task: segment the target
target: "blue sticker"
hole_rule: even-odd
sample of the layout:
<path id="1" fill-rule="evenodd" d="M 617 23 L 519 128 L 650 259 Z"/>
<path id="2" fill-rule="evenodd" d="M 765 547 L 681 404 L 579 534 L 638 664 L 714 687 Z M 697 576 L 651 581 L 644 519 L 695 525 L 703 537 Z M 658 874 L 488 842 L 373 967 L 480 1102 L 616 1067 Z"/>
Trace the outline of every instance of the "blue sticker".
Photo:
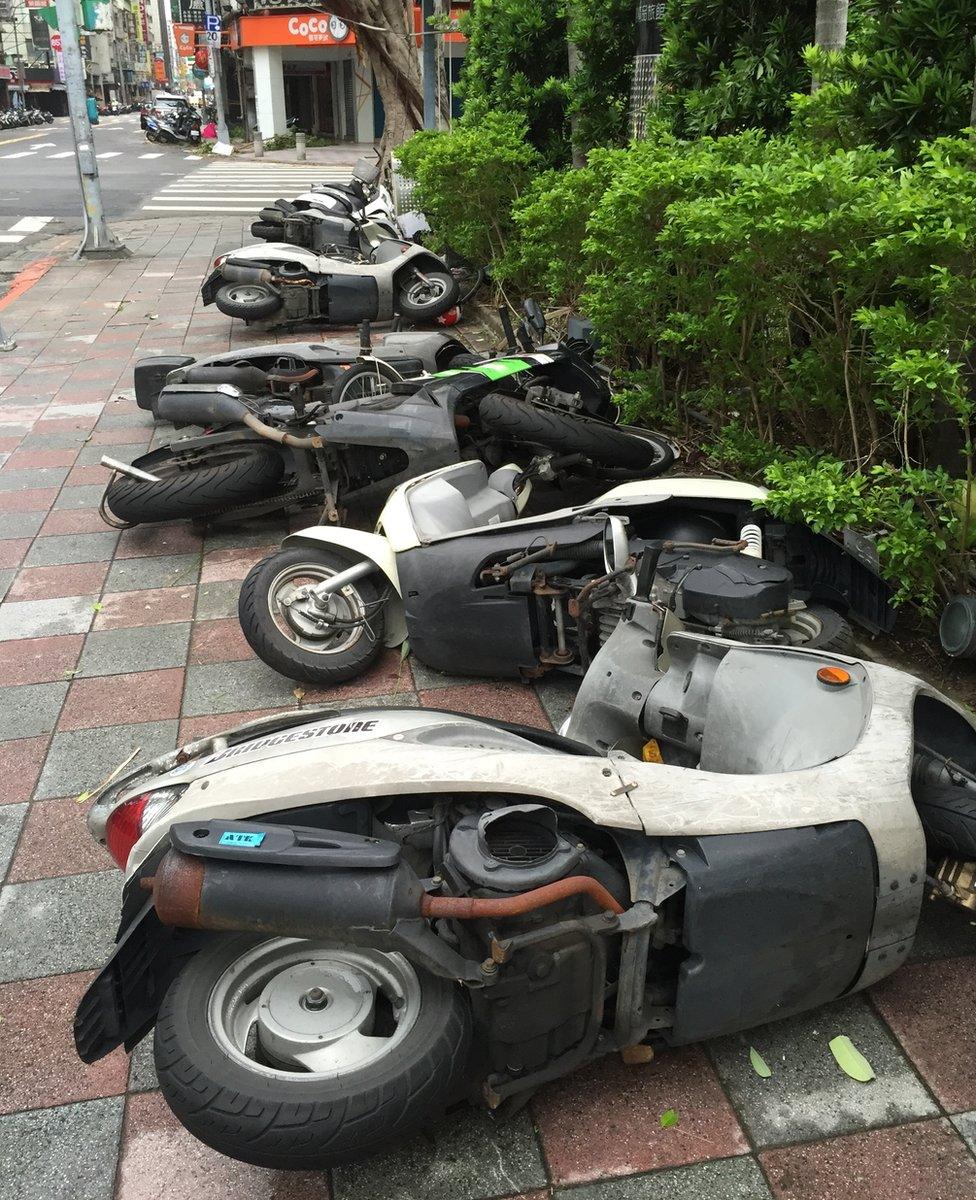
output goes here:
<path id="1" fill-rule="evenodd" d="M 250 832 L 227 831 L 221 834 L 218 844 L 248 848 L 259 847 L 265 838 L 265 833 Z"/>

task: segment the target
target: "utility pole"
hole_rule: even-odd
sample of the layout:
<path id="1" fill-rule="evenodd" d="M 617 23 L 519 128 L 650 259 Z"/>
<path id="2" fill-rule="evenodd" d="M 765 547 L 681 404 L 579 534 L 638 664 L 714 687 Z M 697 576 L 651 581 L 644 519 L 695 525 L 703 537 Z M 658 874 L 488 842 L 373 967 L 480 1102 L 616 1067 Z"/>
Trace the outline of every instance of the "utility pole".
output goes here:
<path id="1" fill-rule="evenodd" d="M 214 86 L 214 102 L 217 119 L 217 142 L 230 146 L 230 136 L 226 120 L 225 97 L 220 50 L 220 42 L 222 38 L 218 0 L 206 0 L 206 14 L 217 17 L 216 37 L 213 36 L 214 31 L 207 27 L 207 38 L 209 51 L 210 71 Z M 208 20 L 206 26 L 211 24 Z"/>
<path id="2" fill-rule="evenodd" d="M 124 244 L 112 235 L 106 223 L 88 113 L 84 70 L 74 0 L 55 0 L 62 45 L 67 101 L 74 142 L 85 217 L 84 236 L 75 257 L 85 256 L 121 257 L 127 254 Z"/>

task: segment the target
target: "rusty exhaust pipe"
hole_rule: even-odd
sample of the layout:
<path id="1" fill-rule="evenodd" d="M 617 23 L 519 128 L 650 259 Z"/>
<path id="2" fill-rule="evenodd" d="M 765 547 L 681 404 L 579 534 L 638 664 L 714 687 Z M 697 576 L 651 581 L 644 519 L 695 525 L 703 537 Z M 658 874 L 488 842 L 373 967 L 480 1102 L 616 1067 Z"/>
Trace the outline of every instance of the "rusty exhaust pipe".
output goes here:
<path id="1" fill-rule="evenodd" d="M 304 867 L 270 866 L 193 856 L 172 849 L 162 858 L 154 877 L 141 879 L 140 886 L 151 893 L 159 922 L 178 928 L 257 932 L 299 937 L 337 936 L 355 928 L 392 930 L 398 920 L 450 918 L 457 919 L 502 918 L 521 915 L 576 895 L 588 895 L 601 909 L 619 915 L 625 910 L 601 883 L 591 876 L 574 876 L 519 894 L 497 898 L 434 896 L 424 894 L 416 874 L 405 864 L 378 870 L 346 869 L 316 870 Z"/>

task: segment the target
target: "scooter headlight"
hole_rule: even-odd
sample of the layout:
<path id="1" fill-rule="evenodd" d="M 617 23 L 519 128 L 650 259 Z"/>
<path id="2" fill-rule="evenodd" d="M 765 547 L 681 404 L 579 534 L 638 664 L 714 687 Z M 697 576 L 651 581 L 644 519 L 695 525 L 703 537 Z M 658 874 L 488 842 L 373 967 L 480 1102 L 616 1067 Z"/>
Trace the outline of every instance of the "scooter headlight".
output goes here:
<path id="1" fill-rule="evenodd" d="M 134 846 L 141 836 L 173 807 L 185 789 L 186 785 L 169 787 L 137 795 L 122 802 L 109 815 L 105 823 L 104 842 L 112 857 L 119 867 L 124 869 Z"/>

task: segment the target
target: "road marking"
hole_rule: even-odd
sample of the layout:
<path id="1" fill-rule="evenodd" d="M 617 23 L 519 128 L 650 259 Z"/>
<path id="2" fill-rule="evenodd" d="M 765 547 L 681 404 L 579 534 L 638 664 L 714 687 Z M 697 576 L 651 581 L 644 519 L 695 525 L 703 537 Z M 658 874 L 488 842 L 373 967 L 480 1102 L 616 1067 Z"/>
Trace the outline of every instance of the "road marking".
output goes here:
<path id="1" fill-rule="evenodd" d="M 18 136 L 0 141 L 0 146 L 7 145 L 27 140 L 33 140 L 46 135 L 38 133 Z"/>
<path id="2" fill-rule="evenodd" d="M 9 228 L 9 232 L 14 233 L 29 233 L 38 232 L 54 218 L 50 217 L 38 217 L 25 217 L 19 220 Z"/>
<path id="3" fill-rule="evenodd" d="M 69 150 L 46 156 L 49 159 L 61 159 L 69 157 L 73 157 L 75 152 L 73 150 Z"/>
<path id="4" fill-rule="evenodd" d="M 57 143 L 44 142 L 46 143 L 38 143 L 34 148 L 38 150 L 44 148 L 56 147 L 59 144 Z"/>
<path id="5" fill-rule="evenodd" d="M 98 159 L 106 159 L 119 156 L 124 152 L 113 151 L 115 152 L 105 152 L 97 154 L 96 157 Z"/>
<path id="6" fill-rule="evenodd" d="M 0 234 L 0 243 L 7 244 L 14 244 L 23 241 L 25 235 L 21 234 Z"/>
<path id="7" fill-rule="evenodd" d="M 18 159 L 34 155 L 38 152 L 34 150 L 18 152 L 10 154 L 0 155 L 0 159 Z"/>
<path id="8" fill-rule="evenodd" d="M 156 159 L 162 157 L 162 154 L 158 152 L 154 153 L 147 153 L 139 155 L 139 159 L 144 160 L 149 160 Z"/>

